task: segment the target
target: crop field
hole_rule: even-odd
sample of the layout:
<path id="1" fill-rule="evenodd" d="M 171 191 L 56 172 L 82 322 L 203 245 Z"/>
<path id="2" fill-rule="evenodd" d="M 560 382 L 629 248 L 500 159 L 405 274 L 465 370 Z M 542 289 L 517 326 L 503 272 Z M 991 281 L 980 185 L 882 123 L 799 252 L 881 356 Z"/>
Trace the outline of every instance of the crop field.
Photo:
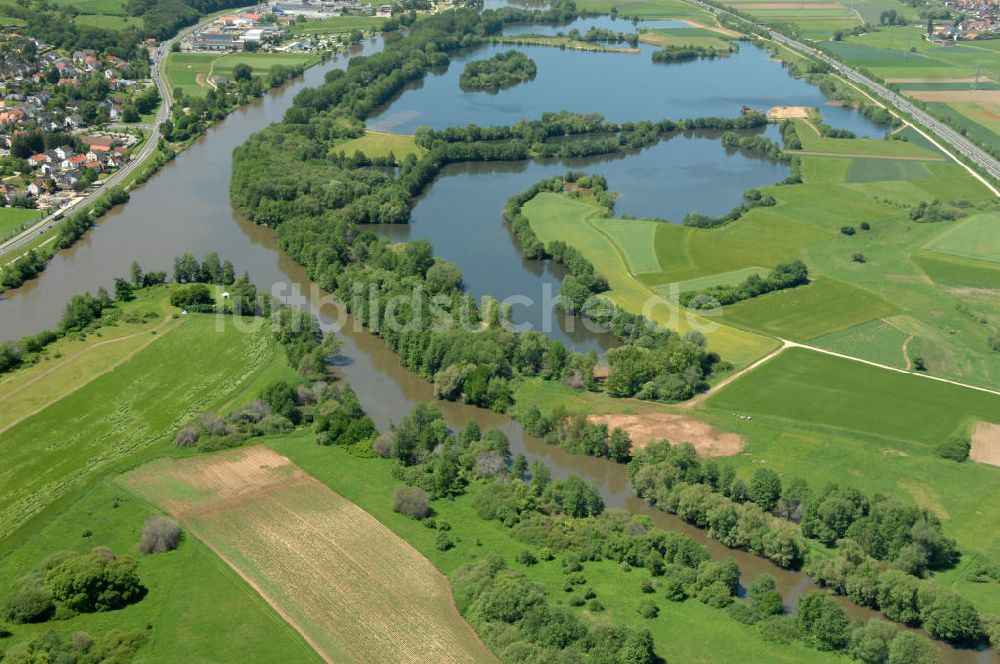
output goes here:
<path id="1" fill-rule="evenodd" d="M 391 152 L 397 159 L 401 160 L 411 153 L 419 158 L 426 150 L 417 146 L 412 135 L 394 134 L 390 133 L 367 131 L 365 135 L 359 138 L 351 139 L 337 145 L 335 150 L 341 150 L 348 155 L 353 155 L 357 150 L 371 158 L 388 157 Z"/>
<path id="2" fill-rule="evenodd" d="M 970 137 L 982 143 L 992 146 L 996 149 L 1000 149 L 1000 104 L 989 102 L 952 102 L 948 103 L 934 102 L 928 104 L 929 108 L 942 117 L 950 120 L 958 126 L 964 128 Z"/>
<path id="3" fill-rule="evenodd" d="M 247 53 L 243 52 L 223 54 L 207 53 L 171 53 L 168 56 L 164 70 L 172 90 L 178 87 L 188 96 L 203 96 L 210 88 L 209 80 L 215 74 L 231 80 L 233 70 L 237 64 L 244 63 L 251 67 L 255 76 L 267 75 L 273 65 L 280 64 L 291 66 L 302 65 L 308 67 L 317 62 L 317 56 L 309 54 L 271 53 Z"/>
<path id="4" fill-rule="evenodd" d="M 456 611 L 446 579 L 422 555 L 368 513 L 307 474 L 287 458 L 266 447 L 258 446 L 203 457 L 158 460 L 125 475 L 123 480 L 131 490 L 179 517 L 190 530 L 231 566 L 310 642 L 326 661 L 491 662 L 495 660 Z"/>
<path id="5" fill-rule="evenodd" d="M 926 249 L 936 252 L 974 259 L 1000 263 L 1000 213 L 992 212 L 972 216 L 966 219 L 925 246 Z"/>
<path id="6" fill-rule="evenodd" d="M 570 606 L 563 588 L 565 581 L 561 560 L 541 561 L 529 567 L 515 561 L 517 553 L 531 547 L 514 538 L 511 531 L 496 521 L 484 521 L 477 516 L 473 506 L 479 487 L 474 484 L 465 496 L 432 502 L 438 521 L 447 521 L 451 526 L 450 535 L 458 544 L 448 551 L 439 551 L 435 545 L 437 531 L 393 511 L 390 497 L 398 482 L 392 475 L 391 465 L 380 459 L 362 459 L 349 454 L 341 448 L 317 446 L 302 438 L 293 436 L 269 441 L 268 445 L 293 460 L 297 465 L 376 518 L 431 560 L 438 569 L 450 576 L 459 568 L 489 553 L 501 556 L 509 566 L 546 588 L 550 602 L 572 611 L 587 624 L 623 624 L 634 629 L 651 630 L 657 654 L 667 661 L 688 662 L 726 661 L 731 662 L 767 661 L 778 663 L 832 663 L 840 660 L 834 655 L 807 648 L 797 641 L 778 649 L 762 639 L 759 630 L 733 620 L 726 613 L 692 600 L 681 603 L 657 601 L 661 616 L 655 620 L 642 619 L 636 610 L 638 587 L 651 576 L 645 569 L 635 568 L 625 573 L 615 562 L 585 562 L 583 573 L 606 610 L 599 615 L 582 607 Z"/>
<path id="7" fill-rule="evenodd" d="M 81 630 L 98 637 L 113 629 L 147 631 L 150 637 L 137 653 L 136 660 L 150 664 L 240 662 L 251 664 L 272 664 L 276 662 L 318 663 L 322 661 L 309 645 L 233 572 L 196 538 L 184 537 L 175 552 L 136 556 L 135 551 L 145 519 L 161 513 L 111 479 L 103 479 L 56 511 L 51 510 L 0 546 L 0 596 L 4 597 L 15 582 L 55 552 L 70 550 L 83 552 L 98 546 L 107 546 L 117 554 L 135 556 L 141 580 L 150 593 L 141 601 L 119 611 L 80 614 L 66 620 L 30 625 L 5 625 L 13 634 L 3 640 L 5 649 L 53 630 L 67 638 Z"/>
<path id="8" fill-rule="evenodd" d="M 842 282 L 820 277 L 808 285 L 771 293 L 737 303 L 723 308 L 721 319 L 744 327 L 794 340 L 803 341 L 864 322 L 893 314 L 897 310 L 883 299 L 871 292 Z"/>
<path id="9" fill-rule="evenodd" d="M 24 225 L 37 220 L 41 218 L 42 214 L 37 210 L 4 207 L 0 209 L 0 239 L 5 238 Z"/>
<path id="10" fill-rule="evenodd" d="M 602 219 L 596 223 L 599 230 L 608 236 L 620 249 L 630 272 L 634 274 L 657 272 L 661 270 L 658 257 L 655 251 L 655 237 L 658 227 L 665 222 L 648 221 L 631 219 Z"/>
<path id="11" fill-rule="evenodd" d="M 851 159 L 850 165 L 845 175 L 845 182 L 869 182 L 891 180 L 906 180 L 930 177 L 931 173 L 923 161 L 859 158 Z"/>
<path id="12" fill-rule="evenodd" d="M 684 332 L 695 327 L 705 331 L 711 347 L 737 366 L 743 366 L 765 355 L 777 346 L 777 342 L 753 333 L 723 325 L 696 315 L 659 296 L 655 291 L 638 280 L 629 272 L 623 250 L 607 235 L 600 230 L 601 222 L 590 219 L 599 209 L 595 205 L 544 192 L 524 206 L 524 211 L 540 240 L 545 244 L 559 238 L 580 250 L 608 280 L 612 290 L 605 295 L 628 311 L 643 312 L 657 322 Z"/>
<path id="13" fill-rule="evenodd" d="M 0 475 L 4 490 L 0 497 L 0 541 L 7 537 L 18 526 L 56 500 L 129 457 L 170 439 L 180 424 L 195 415 L 218 405 L 269 369 L 277 348 L 262 326 L 254 332 L 237 331 L 231 324 L 217 331 L 215 316 L 193 314 L 162 335 L 150 330 L 156 341 L 139 350 L 127 362 L 110 372 L 102 374 L 66 395 L 51 394 L 55 401 L 0 434 L 0 451 L 5 459 Z M 66 368 L 67 378 L 72 381 L 74 370 L 94 371 L 87 357 L 82 364 Z M 14 401 L 26 409 L 47 405 Z"/>
<path id="14" fill-rule="evenodd" d="M 349 33 L 355 30 L 367 31 L 379 29 L 386 19 L 381 17 L 369 16 L 341 16 L 307 21 L 303 23 L 292 23 L 290 27 L 290 33 L 297 35 L 335 34 Z"/>
<path id="15" fill-rule="evenodd" d="M 993 262 L 975 260 L 952 256 L 946 256 L 935 253 L 925 252 L 914 254 L 914 261 L 932 280 L 943 285 L 954 286 L 970 286 L 994 289 L 1000 289 L 1000 268 Z"/>
<path id="16" fill-rule="evenodd" d="M 616 8 L 619 16 L 638 17 L 642 19 L 665 18 L 684 20 L 690 20 L 710 26 L 716 26 L 717 22 L 711 14 L 681 0 L 580 0 L 576 7 L 582 12 L 595 13 L 610 13 L 612 8 Z"/>
<path id="17" fill-rule="evenodd" d="M 701 290 L 720 285 L 736 285 L 744 281 L 752 275 L 764 276 L 768 271 L 767 269 L 759 266 L 753 266 L 737 270 L 681 281 L 676 284 L 676 288 L 678 292 Z M 658 291 L 664 287 L 661 286 L 656 288 Z"/>
<path id="18" fill-rule="evenodd" d="M 820 136 L 809 122 L 799 119 L 794 120 L 804 151 L 831 154 L 879 158 L 911 158 L 935 161 L 940 161 L 944 158 L 938 153 L 934 153 L 920 146 L 904 141 L 883 140 L 863 138 L 847 139 L 831 138 Z"/>

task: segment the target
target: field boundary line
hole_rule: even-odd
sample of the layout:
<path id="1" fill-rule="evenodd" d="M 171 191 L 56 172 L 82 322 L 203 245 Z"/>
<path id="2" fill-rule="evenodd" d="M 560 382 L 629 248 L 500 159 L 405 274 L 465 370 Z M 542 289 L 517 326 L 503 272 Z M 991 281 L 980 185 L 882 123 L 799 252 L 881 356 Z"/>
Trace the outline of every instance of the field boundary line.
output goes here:
<path id="1" fill-rule="evenodd" d="M 779 355 L 789 347 L 787 340 L 780 339 L 781 345 L 763 357 L 744 368 L 725 378 L 721 381 L 704 392 L 698 394 L 691 399 L 678 405 L 682 408 L 692 408 L 704 401 L 710 393 L 717 392 L 739 378 L 769 361 Z"/>
<path id="2" fill-rule="evenodd" d="M 975 390 L 1000 397 L 1000 390 L 978 386 L 924 373 L 906 370 L 838 352 L 781 338 L 781 341 L 789 348 L 802 348 L 831 356 L 854 361 L 894 372 L 923 378 L 964 388 Z"/>

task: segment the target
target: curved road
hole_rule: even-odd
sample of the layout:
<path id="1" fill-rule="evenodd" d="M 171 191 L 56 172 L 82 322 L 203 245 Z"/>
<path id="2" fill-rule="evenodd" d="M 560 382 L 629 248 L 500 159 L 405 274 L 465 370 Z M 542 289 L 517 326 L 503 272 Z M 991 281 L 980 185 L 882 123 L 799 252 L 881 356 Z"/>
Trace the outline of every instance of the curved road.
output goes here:
<path id="1" fill-rule="evenodd" d="M 159 45 L 151 54 L 150 74 L 157 86 L 161 99 L 161 104 L 151 128 L 151 133 L 140 151 L 123 167 L 104 180 L 95 190 L 68 206 L 62 208 L 44 218 L 27 230 L 0 245 L 0 256 L 10 256 L 5 260 L 0 261 L 0 266 L 19 257 L 11 254 L 24 247 L 38 235 L 61 222 L 75 210 L 88 206 L 109 189 L 123 180 L 141 166 L 157 147 L 160 139 L 160 123 L 170 118 L 170 91 L 161 66 L 174 41 L 182 37 L 188 31 L 184 31 L 173 38 Z"/>
<path id="2" fill-rule="evenodd" d="M 725 14 L 737 20 L 767 31 L 772 39 L 788 48 L 821 61 L 828 65 L 838 73 L 854 83 L 868 88 L 897 111 L 910 117 L 934 133 L 957 152 L 982 169 L 996 180 L 1000 180 L 1000 161 L 946 124 L 938 120 L 915 105 L 910 100 L 881 84 L 876 82 L 828 55 L 806 44 L 790 38 L 773 30 L 767 25 L 755 23 L 743 17 L 726 10 L 705 3 L 698 0 L 688 0 L 689 3 L 715 14 Z"/>

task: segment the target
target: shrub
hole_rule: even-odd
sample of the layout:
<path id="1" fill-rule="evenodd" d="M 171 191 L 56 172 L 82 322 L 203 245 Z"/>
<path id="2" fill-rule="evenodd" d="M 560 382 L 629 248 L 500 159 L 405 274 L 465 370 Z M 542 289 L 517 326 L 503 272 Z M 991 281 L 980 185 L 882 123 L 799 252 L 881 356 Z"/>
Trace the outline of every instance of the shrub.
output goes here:
<path id="1" fill-rule="evenodd" d="M 856 234 L 856 229 L 852 226 L 842 226 L 840 229 L 841 234 L 848 236 L 852 236 Z"/>
<path id="2" fill-rule="evenodd" d="M 435 544 L 437 550 L 442 551 L 446 551 L 453 548 L 454 544 L 450 537 L 448 536 L 446 532 L 439 532 Z"/>
<path id="3" fill-rule="evenodd" d="M 199 437 L 199 431 L 194 427 L 188 426 L 182 428 L 177 432 L 175 440 L 178 447 L 193 447 L 197 444 Z"/>
<path id="4" fill-rule="evenodd" d="M 698 593 L 698 600 L 715 608 L 724 608 L 733 602 L 733 597 L 729 588 L 726 584 L 720 581 L 716 581 L 701 589 Z"/>
<path id="5" fill-rule="evenodd" d="M 177 521 L 171 518 L 163 516 L 155 516 L 148 519 L 144 524 L 138 550 L 144 554 L 172 551 L 178 546 L 181 536 L 181 529 Z"/>
<path id="6" fill-rule="evenodd" d="M 684 601 L 688 595 L 684 583 L 678 578 L 667 578 L 663 584 L 666 598 L 671 601 L 678 602 Z"/>
<path id="7" fill-rule="evenodd" d="M 92 553 L 73 557 L 50 569 L 45 576 L 45 584 L 54 598 L 71 611 L 92 612 L 118 609 L 140 600 L 145 594 L 146 590 L 142 585 L 138 576 L 135 562 L 128 558 L 117 558 L 110 560 L 104 556 Z"/>
<path id="8" fill-rule="evenodd" d="M 935 448 L 935 454 L 940 457 L 958 462 L 963 462 L 968 459 L 971 448 L 971 441 L 966 437 L 958 436 L 954 436 L 938 444 Z"/>
<path id="9" fill-rule="evenodd" d="M 759 622 L 761 616 L 759 611 L 752 605 L 743 601 L 734 601 L 726 610 L 731 617 L 741 623 L 750 625 Z"/>
<path id="10" fill-rule="evenodd" d="M 516 560 L 520 563 L 529 566 L 536 564 L 538 561 L 535 555 L 529 550 L 523 550 L 518 553 Z"/>
<path id="11" fill-rule="evenodd" d="M 860 223 L 860 229 L 866 231 L 870 230 L 871 226 L 869 222 L 865 221 Z"/>
<path id="12" fill-rule="evenodd" d="M 209 434 L 215 436 L 224 436 L 230 431 L 224 419 L 216 413 L 207 412 L 202 414 L 198 418 L 198 424 Z"/>
<path id="13" fill-rule="evenodd" d="M 430 495 L 425 491 L 418 487 L 400 486 L 395 491 L 393 510 L 417 520 L 425 518 L 429 513 L 429 503 Z"/>
<path id="14" fill-rule="evenodd" d="M 762 638 L 766 641 L 773 643 L 787 644 L 796 640 L 799 636 L 798 624 L 795 617 L 786 615 L 764 618 L 759 624 L 759 628 Z"/>
<path id="15" fill-rule="evenodd" d="M 602 603 L 595 599 L 592 599 L 587 605 L 588 610 L 595 613 L 604 611 L 604 607 Z"/>
<path id="16" fill-rule="evenodd" d="M 649 599 L 642 599 L 638 606 L 638 612 L 641 617 L 648 619 L 652 619 L 657 617 L 659 613 L 659 609 L 653 600 Z"/>
<path id="17" fill-rule="evenodd" d="M 866 259 L 863 253 L 859 252 L 852 253 L 851 260 L 854 262 L 861 263 L 865 263 Z"/>
<path id="18" fill-rule="evenodd" d="M 49 619 L 55 610 L 55 606 L 49 593 L 42 588 L 26 588 L 7 597 L 4 601 L 2 608 L 2 617 L 7 621 L 18 624 L 43 622 Z"/>
<path id="19" fill-rule="evenodd" d="M 653 583 L 648 579 L 644 579 L 641 583 L 640 588 L 641 592 L 645 594 L 650 594 L 656 592 Z"/>

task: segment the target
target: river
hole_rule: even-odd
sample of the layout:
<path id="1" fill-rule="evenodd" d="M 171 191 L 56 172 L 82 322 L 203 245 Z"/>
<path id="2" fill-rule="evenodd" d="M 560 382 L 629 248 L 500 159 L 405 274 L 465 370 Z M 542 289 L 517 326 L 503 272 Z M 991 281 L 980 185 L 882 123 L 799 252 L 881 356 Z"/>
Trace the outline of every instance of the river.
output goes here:
<path id="1" fill-rule="evenodd" d="M 213 250 L 249 272 L 255 283 L 280 295 L 299 295 L 329 325 L 340 316 L 336 306 L 312 284 L 302 269 L 278 249 L 273 231 L 251 224 L 230 208 L 228 194 L 232 151 L 252 133 L 280 119 L 298 90 L 320 84 L 327 69 L 346 66 L 343 56 L 307 71 L 305 76 L 239 110 L 209 130 L 178 158 L 133 192 L 129 203 L 112 211 L 74 247 L 57 253 L 41 277 L 10 293 L 0 304 L 0 339 L 12 339 L 55 325 L 66 301 L 75 293 L 111 286 L 114 277 L 126 274 L 134 258 L 147 270 L 169 269 L 173 257 L 188 250 L 199 256 Z M 731 557 L 740 565 L 745 583 L 764 571 L 774 576 L 786 601 L 793 606 L 798 596 L 815 586 L 802 574 L 783 570 L 753 555 L 728 549 L 679 519 L 652 508 L 632 496 L 623 466 L 605 460 L 573 455 L 526 434 L 518 423 L 505 416 L 466 405 L 439 402 L 448 423 L 456 428 L 475 418 L 483 428 L 501 428 L 510 438 L 513 450 L 548 463 L 556 477 L 577 474 L 599 486 L 608 506 L 647 514 L 662 528 L 684 532 L 708 547 L 715 558 Z M 434 400 L 430 384 L 401 367 L 380 339 L 359 330 L 348 317 L 341 331 L 346 359 L 340 369 L 380 428 L 399 421 L 417 403 Z M 497 178 L 497 169 L 512 178 L 509 191 L 491 191 L 490 196 L 507 198 L 544 173 L 532 170 L 551 166 L 502 166 L 486 172 L 457 168 L 452 170 L 427 193 L 415 212 L 414 232 L 421 232 L 435 198 L 466 177 L 467 186 L 475 186 L 479 178 Z M 979 654 L 941 646 L 950 662 L 993 661 L 994 651 Z M 675 145 L 719 145 L 705 139 L 675 139 L 664 144 L 668 150 Z M 496 201 L 491 197 L 483 220 L 498 224 Z M 865 618 L 876 614 L 845 603 L 852 615 Z M 538 266 L 524 266 L 516 256 L 508 269 L 538 270 Z M 362 51 L 378 50 L 380 43 L 372 41 Z M 508 238 L 497 249 L 511 246 Z M 786 75 L 777 67 L 778 78 Z M 459 266 L 469 269 L 464 259 Z"/>

